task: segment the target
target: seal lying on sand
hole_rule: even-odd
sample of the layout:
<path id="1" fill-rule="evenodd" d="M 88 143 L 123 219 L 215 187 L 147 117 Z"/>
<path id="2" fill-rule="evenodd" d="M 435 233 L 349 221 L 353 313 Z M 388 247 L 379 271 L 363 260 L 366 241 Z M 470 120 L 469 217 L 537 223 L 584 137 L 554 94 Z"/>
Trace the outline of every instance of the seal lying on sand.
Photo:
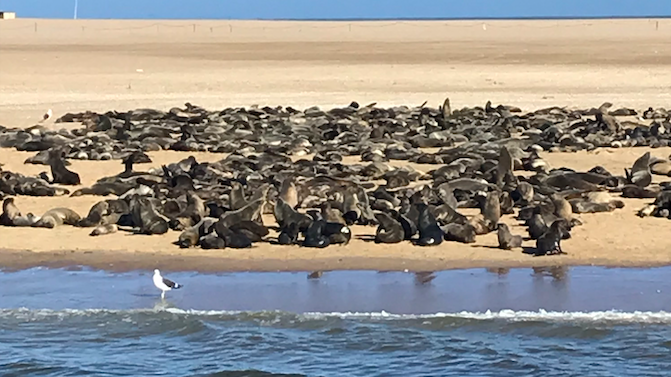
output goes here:
<path id="1" fill-rule="evenodd" d="M 116 224 L 108 224 L 104 225 L 99 225 L 92 230 L 90 234 L 90 236 L 96 236 L 114 233 L 118 231 L 118 228 Z"/>
<path id="2" fill-rule="evenodd" d="M 43 214 L 40 219 L 33 224 L 33 227 L 52 228 L 62 225 L 71 225 L 76 226 L 81 219 L 80 215 L 74 211 L 68 208 L 61 208 L 52 209 Z"/>

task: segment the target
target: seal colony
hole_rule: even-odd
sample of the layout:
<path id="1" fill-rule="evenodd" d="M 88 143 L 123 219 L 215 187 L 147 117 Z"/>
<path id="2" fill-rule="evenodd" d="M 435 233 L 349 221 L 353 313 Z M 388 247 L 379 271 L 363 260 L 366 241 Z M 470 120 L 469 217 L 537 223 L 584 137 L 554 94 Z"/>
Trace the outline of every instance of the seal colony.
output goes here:
<path id="1" fill-rule="evenodd" d="M 448 98 L 439 109 L 423 106 L 384 108 L 353 104 L 325 111 L 315 107 L 300 111 L 289 107 L 231 108 L 212 112 L 190 104 L 165 112 L 148 109 L 121 112 L 65 114 L 57 122 L 82 122 L 82 128 L 55 132 L 38 125 L 24 130 L 1 128 L 0 145 L 39 153 L 25 162 L 46 165 L 52 169 L 33 178 L 6 171 L 0 172 L 0 190 L 6 195 L 114 195 L 95 204 L 84 218 L 68 208 L 58 207 L 38 216 L 21 213 L 18 198 L 5 198 L 1 223 L 6 226 L 52 227 L 67 225 L 94 229 L 89 234 L 99 236 L 122 230 L 149 235 L 178 231 L 175 244 L 181 248 L 200 247 L 209 249 L 246 248 L 258 242 L 319 248 L 347 243 L 354 237 L 384 244 L 406 242 L 419 246 L 437 246 L 447 242 L 474 243 L 477 236 L 497 231 L 500 248 L 539 256 L 570 252 L 571 228 L 582 225 L 578 214 L 616 211 L 625 205 L 613 196 L 655 199 L 650 208 L 641 210 L 641 215 L 668 217 L 671 210 L 670 182 L 653 183 L 653 175 L 670 176 L 671 162 L 642 155 L 622 175 L 597 166 L 587 171 L 550 167 L 539 155 L 540 151 L 567 152 L 605 147 L 670 146 L 671 133 L 669 114 L 665 109 L 649 109 L 640 113 L 632 109 L 610 110 L 610 103 L 588 111 L 551 108 L 524 114 L 517 108 L 501 105 L 452 110 Z M 58 185 L 80 185 L 79 175 L 67 167 L 67 159 L 121 160 L 122 172 L 71 192 Z M 226 152 L 220 162 L 202 163 L 191 157 L 144 172 L 134 170 L 133 165 L 150 161 L 145 152 L 159 150 Z M 528 239 L 536 242 L 535 248 L 522 248 L 522 236 L 513 234 L 500 218 L 511 213 L 528 229 Z M 397 167 L 394 160 L 433 165 L 437 168 L 424 173 L 409 166 Z M 370 226 L 369 234 L 352 234 L 352 224 Z M 360 156 L 361 164 L 343 164 L 345 156 Z M 479 215 L 464 216 L 464 208 L 478 209 Z M 264 224 L 263 215 L 272 215 L 276 224 Z"/>

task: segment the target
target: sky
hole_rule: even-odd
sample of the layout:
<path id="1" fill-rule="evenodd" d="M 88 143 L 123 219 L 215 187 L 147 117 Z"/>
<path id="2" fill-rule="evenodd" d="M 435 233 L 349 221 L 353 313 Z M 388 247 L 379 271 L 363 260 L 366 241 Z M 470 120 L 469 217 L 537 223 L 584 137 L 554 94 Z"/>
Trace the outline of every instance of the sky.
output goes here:
<path id="1" fill-rule="evenodd" d="M 214 0 L 78 0 L 78 17 L 92 19 L 120 18 L 125 19 L 346 19 L 369 18 L 482 18 L 612 17 L 637 17 L 646 16 L 671 17 L 671 0 L 402 0 Z M 0 0 L 0 9 L 15 11 L 18 17 L 33 18 L 73 18 L 75 0 Z"/>

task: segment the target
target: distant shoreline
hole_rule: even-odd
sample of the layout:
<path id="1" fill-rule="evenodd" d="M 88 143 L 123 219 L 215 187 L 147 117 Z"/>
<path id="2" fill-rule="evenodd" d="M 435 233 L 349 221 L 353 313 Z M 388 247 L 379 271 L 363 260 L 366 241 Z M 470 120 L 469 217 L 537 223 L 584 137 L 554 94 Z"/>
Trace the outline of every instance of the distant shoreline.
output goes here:
<path id="1" fill-rule="evenodd" d="M 671 266 L 671 262 L 663 261 L 609 258 L 582 258 L 569 255 L 540 258 L 529 258 L 525 260 L 489 260 L 421 258 L 341 256 L 336 255 L 327 257 L 282 259 L 278 248 L 277 258 L 254 258 L 255 248 L 249 249 L 250 258 L 245 258 L 226 256 L 225 250 L 207 252 L 202 250 L 188 250 L 192 253 L 166 252 L 127 252 L 98 250 L 84 251 L 55 251 L 38 252 L 23 250 L 0 249 L 0 271 L 18 271 L 37 267 L 60 268 L 87 267 L 106 271 L 121 272 L 159 268 L 166 271 L 180 272 L 193 271 L 206 273 L 219 272 L 296 272 L 357 270 L 362 271 L 432 272 L 469 269 L 505 269 L 551 267 L 581 267 L 585 266 L 611 268 L 653 268 Z"/>
<path id="2" fill-rule="evenodd" d="M 610 20 L 648 20 L 655 19 L 664 20 L 671 19 L 671 15 L 667 15 L 657 16 L 653 15 L 637 16 L 611 16 L 589 17 L 482 17 L 474 17 L 432 18 L 428 17 L 424 18 L 335 18 L 328 19 L 324 18 L 195 18 L 92 18 L 80 17 L 76 19 L 68 18 L 46 18 L 24 17 L 17 16 L 16 20 L 42 20 L 77 21 L 102 20 L 103 21 L 217 21 L 224 22 L 228 21 L 235 22 L 253 21 L 270 22 L 276 21 L 281 22 L 386 22 L 390 21 L 405 22 L 410 22 L 415 21 L 422 22 L 445 21 L 576 21 L 593 20 L 597 21 Z"/>

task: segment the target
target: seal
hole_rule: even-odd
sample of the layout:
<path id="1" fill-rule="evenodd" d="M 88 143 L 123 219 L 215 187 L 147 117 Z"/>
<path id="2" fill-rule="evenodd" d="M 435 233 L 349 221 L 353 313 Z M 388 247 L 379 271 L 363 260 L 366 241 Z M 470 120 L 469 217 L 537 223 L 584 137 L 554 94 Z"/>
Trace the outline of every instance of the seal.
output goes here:
<path id="1" fill-rule="evenodd" d="M 223 227 L 229 228 L 233 226 L 234 224 L 243 222 L 244 221 L 253 221 L 261 216 L 261 213 L 265 204 L 265 199 L 261 198 L 251 202 L 245 206 L 237 210 L 233 211 L 226 212 L 220 216 L 220 222 L 223 222 Z"/>
<path id="2" fill-rule="evenodd" d="M 312 222 L 311 218 L 307 215 L 300 213 L 295 210 L 286 202 L 282 198 L 278 197 L 276 203 L 274 210 L 274 215 L 277 223 L 281 229 L 288 227 L 291 223 L 295 223 L 297 225 L 300 232 L 305 232 Z"/>
<path id="3" fill-rule="evenodd" d="M 118 226 L 115 224 L 107 224 L 103 225 L 99 225 L 97 226 L 91 231 L 90 236 L 97 236 L 116 233 L 118 230 Z"/>
<path id="4" fill-rule="evenodd" d="M 474 243 L 476 240 L 476 230 L 471 224 L 467 223 L 451 223 L 446 225 L 441 228 L 444 233 L 444 239 L 447 241 L 451 241 L 463 243 Z"/>
<path id="5" fill-rule="evenodd" d="M 542 236 L 546 232 L 548 228 L 543 217 L 540 213 L 536 213 L 526 222 L 527 224 L 528 230 L 530 238 L 536 240 Z"/>
<path id="6" fill-rule="evenodd" d="M 237 210 L 244 207 L 248 204 L 247 200 L 245 199 L 245 195 L 243 186 L 238 182 L 232 182 L 231 187 L 231 191 L 229 197 L 229 206 L 231 210 Z"/>
<path id="7" fill-rule="evenodd" d="M 169 228 L 168 221 L 160 215 L 150 200 L 146 197 L 136 195 L 130 199 L 129 210 L 134 228 L 138 228 L 138 233 L 151 235 L 154 234 L 166 234 Z"/>
<path id="8" fill-rule="evenodd" d="M 522 246 L 523 241 L 522 236 L 518 235 L 513 235 L 507 225 L 503 223 L 499 223 L 497 226 L 497 236 L 500 249 L 509 250 L 513 248 L 518 248 Z"/>
<path id="9" fill-rule="evenodd" d="M 551 197 L 552 204 L 554 205 L 554 214 L 558 217 L 567 221 L 567 222 L 571 222 L 573 213 L 571 204 L 563 197 L 558 194 L 552 194 Z"/>
<path id="10" fill-rule="evenodd" d="M 60 208 L 55 208 L 48 211 L 43 214 L 40 219 L 33 224 L 33 227 L 52 228 L 62 225 L 71 225 L 76 226 L 81 219 L 80 215 L 71 209 L 67 208 L 59 207 Z"/>
<path id="11" fill-rule="evenodd" d="M 320 212 L 314 211 L 309 211 L 310 216 L 312 216 L 313 221 L 305 233 L 305 238 L 302 245 L 305 247 L 315 247 L 320 248 L 325 247 L 331 244 L 347 244 L 351 237 L 351 232 L 347 225 L 339 223 L 332 223 L 325 221 Z"/>
<path id="12" fill-rule="evenodd" d="M 484 217 L 485 223 L 488 230 L 491 231 L 495 229 L 501 217 L 501 205 L 499 196 L 498 191 L 492 191 L 487 194 L 484 202 L 481 213 Z"/>
<path id="13" fill-rule="evenodd" d="M 433 246 L 440 245 L 443 240 L 444 234 L 442 230 L 439 226 L 433 214 L 429 210 L 428 206 L 425 204 L 417 204 L 419 213 L 418 222 L 419 240 L 418 238 L 417 244 L 421 246 Z"/>
<path id="14" fill-rule="evenodd" d="M 21 212 L 15 204 L 14 202 L 14 198 L 6 198 L 3 202 L 3 212 L 0 216 L 0 225 L 7 226 L 14 226 L 14 221 L 17 217 L 21 216 Z"/>
<path id="15" fill-rule="evenodd" d="M 244 234 L 250 241 L 255 242 L 259 242 L 263 241 L 263 237 L 267 236 L 269 233 L 268 229 L 264 226 L 254 221 L 249 220 L 246 220 L 233 224 L 228 228 L 237 233 Z"/>
<path id="16" fill-rule="evenodd" d="M 31 213 L 28 213 L 24 216 L 17 216 L 13 221 L 14 226 L 21 227 L 32 227 L 39 219 L 40 218 Z"/>
<path id="17" fill-rule="evenodd" d="M 236 232 L 226 226 L 224 222 L 220 219 L 215 225 L 215 230 L 219 237 L 224 240 L 226 248 L 227 247 L 239 249 L 244 248 L 249 248 L 252 246 L 252 242 L 245 234 L 240 232 Z"/>
<path id="18" fill-rule="evenodd" d="M 536 243 L 536 248 L 534 256 L 538 256 L 558 254 L 566 254 L 561 247 L 561 240 L 570 238 L 569 223 L 563 219 L 555 220 L 547 231 L 540 237 L 538 239 Z"/>
<path id="19" fill-rule="evenodd" d="M 103 216 L 107 214 L 109 209 L 109 205 L 107 201 L 102 201 L 93 205 L 90 210 L 87 216 L 79 221 L 77 226 L 82 227 L 94 227 L 100 224 L 103 220 Z"/>
<path id="20" fill-rule="evenodd" d="M 281 186 L 279 192 L 279 197 L 285 202 L 292 208 L 296 208 L 298 205 L 298 192 L 295 184 L 292 178 L 288 177 L 282 181 Z"/>
<path id="21" fill-rule="evenodd" d="M 81 184 L 80 178 L 78 174 L 74 172 L 67 169 L 64 162 L 65 152 L 60 149 L 52 149 L 49 154 L 49 158 L 48 162 L 51 169 L 52 179 L 53 177 L 52 183 L 56 183 L 66 185 L 77 185 Z"/>
<path id="22" fill-rule="evenodd" d="M 646 152 L 634 162 L 631 170 L 625 169 L 625 173 L 627 181 L 639 187 L 644 188 L 651 184 L 652 180 L 652 174 L 650 168 L 650 162 L 651 156 L 650 152 Z"/>
<path id="23" fill-rule="evenodd" d="M 534 199 L 534 188 L 530 183 L 526 182 L 519 182 L 519 183 L 515 190 L 511 193 L 511 197 L 514 202 L 522 206 L 530 205 Z"/>
<path id="24" fill-rule="evenodd" d="M 203 237 L 213 232 L 214 228 L 214 224 L 218 221 L 216 218 L 209 217 L 205 217 L 196 224 L 192 226 L 187 228 L 178 236 L 178 241 L 174 243 L 182 248 L 186 248 L 198 245 Z"/>
<path id="25" fill-rule="evenodd" d="M 282 228 L 278 237 L 278 243 L 281 245 L 292 245 L 297 243 L 298 236 L 299 232 L 299 226 L 296 222 L 291 222 L 290 224 Z"/>
<path id="26" fill-rule="evenodd" d="M 400 222 L 393 218 L 388 213 L 379 212 L 374 214 L 379 224 L 375 236 L 375 243 L 399 243 L 405 239 L 405 233 L 403 227 Z"/>

